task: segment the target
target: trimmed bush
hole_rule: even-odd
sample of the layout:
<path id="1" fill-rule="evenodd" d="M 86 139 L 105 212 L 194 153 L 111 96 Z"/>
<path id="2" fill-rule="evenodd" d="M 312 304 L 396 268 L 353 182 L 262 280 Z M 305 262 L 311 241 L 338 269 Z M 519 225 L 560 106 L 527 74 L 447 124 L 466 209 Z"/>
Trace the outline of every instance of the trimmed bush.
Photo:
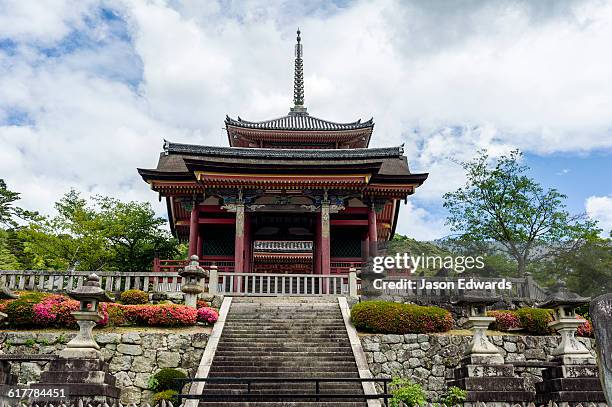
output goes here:
<path id="1" fill-rule="evenodd" d="M 164 368 L 157 372 L 150 380 L 150 389 L 156 392 L 171 391 L 180 392 L 182 389 L 182 384 L 174 379 L 181 379 L 187 377 L 185 373 L 176 369 L 168 368 Z"/>
<path id="2" fill-rule="evenodd" d="M 547 324 L 552 321 L 552 310 L 535 308 L 521 308 L 516 311 L 516 314 L 520 320 L 522 326 L 526 331 L 529 334 L 538 336 L 551 334 L 551 331 Z"/>
<path id="3" fill-rule="evenodd" d="M 127 290 L 121 293 L 120 298 L 121 303 L 128 305 L 133 305 L 148 304 L 148 298 L 149 298 L 147 293 L 143 291 L 135 289 Z"/>
<path id="4" fill-rule="evenodd" d="M 454 322 L 450 312 L 441 308 L 433 306 L 420 306 L 412 304 L 406 304 L 384 301 L 364 301 L 354 306 L 351 311 L 351 320 L 357 329 L 364 332 L 397 334 L 445 332 L 451 329 Z"/>
<path id="5" fill-rule="evenodd" d="M 202 323 L 209 324 L 213 324 L 217 321 L 219 316 L 216 310 L 213 309 L 208 307 L 202 307 L 197 310 L 197 321 Z"/>
<path id="6" fill-rule="evenodd" d="M 164 326 L 169 327 L 194 325 L 197 321 L 197 311 L 193 308 L 181 305 L 167 304 L 162 304 L 158 305 L 120 305 L 124 316 L 128 322 L 134 325 L 147 326 Z"/>
<path id="7" fill-rule="evenodd" d="M 517 314 L 513 311 L 489 311 L 487 314 L 488 316 L 497 318 L 492 324 L 490 329 L 505 332 L 509 331 L 512 329 L 518 329 L 522 328 L 520 319 Z"/>
<path id="8" fill-rule="evenodd" d="M 207 301 L 199 299 L 198 299 L 196 304 L 196 308 L 198 309 L 208 307 L 210 307 L 210 305 Z"/>
<path id="9" fill-rule="evenodd" d="M 41 327 L 70 328 L 78 328 L 76 320 L 71 313 L 80 309 L 80 302 L 63 295 L 49 295 L 43 299 L 40 303 L 33 305 L 33 325 Z M 108 322 L 107 304 L 103 303 L 99 305 L 99 313 L 102 319 L 96 323 L 99 326 L 105 326 Z"/>
<path id="10" fill-rule="evenodd" d="M 166 390 L 154 394 L 154 401 L 157 405 L 157 403 L 162 401 L 163 400 L 169 401 L 175 404 L 178 402 L 178 397 L 176 396 L 180 393 L 175 390 Z"/>
<path id="11" fill-rule="evenodd" d="M 402 378 L 393 378 L 392 382 L 390 383 L 392 398 L 389 403 L 390 407 L 401 407 L 399 406 L 417 407 L 421 405 L 425 405 L 427 400 L 427 395 L 423 388 L 420 384 L 412 382 L 411 380 Z"/>
<path id="12" fill-rule="evenodd" d="M 20 298 L 7 302 L 4 311 L 7 315 L 6 321 L 10 326 L 18 328 L 23 327 L 29 327 L 34 326 L 34 315 L 33 306 L 43 300 L 44 298 L 49 296 L 49 294 L 37 292 L 28 292 L 21 295 Z"/>

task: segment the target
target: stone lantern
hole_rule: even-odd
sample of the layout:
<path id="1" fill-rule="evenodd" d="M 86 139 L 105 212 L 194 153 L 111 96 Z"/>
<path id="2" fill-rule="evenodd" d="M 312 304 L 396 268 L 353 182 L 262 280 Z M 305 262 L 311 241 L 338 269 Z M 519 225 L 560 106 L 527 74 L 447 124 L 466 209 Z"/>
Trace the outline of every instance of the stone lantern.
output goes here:
<path id="1" fill-rule="evenodd" d="M 495 318 L 487 316 L 487 310 L 489 306 L 499 301 L 501 297 L 495 296 L 488 296 L 478 293 L 464 295 L 454 303 L 466 305 L 468 310 L 468 319 L 464 326 L 473 331 L 473 336 L 465 351 L 465 356 L 474 363 L 503 364 L 504 360 L 500 350 L 487 339 L 486 331 L 491 323 L 495 321 Z"/>
<path id="2" fill-rule="evenodd" d="M 190 256 L 190 264 L 180 271 L 179 275 L 185 279 L 185 283 L 182 285 L 181 290 L 185 295 L 185 305 L 196 308 L 198 295 L 204 291 L 201 282 L 202 279 L 208 277 L 208 272 L 199 266 L 199 259 L 197 255 Z"/>
<path id="3" fill-rule="evenodd" d="M 60 353 L 60 357 L 67 358 L 75 358 L 96 359 L 100 357 L 100 347 L 95 341 L 92 331 L 96 323 L 102 318 L 98 313 L 99 303 L 113 301 L 100 286 L 100 278 L 95 274 L 90 274 L 83 285 L 68 293 L 71 298 L 80 301 L 80 309 L 71 313 L 75 318 L 79 326 L 79 331 L 76 337 L 72 339 Z"/>
<path id="4" fill-rule="evenodd" d="M 577 294 L 568 291 L 564 282 L 561 282 L 558 287 L 557 292 L 549 296 L 543 303 L 538 305 L 542 308 L 551 308 L 554 310 L 553 317 L 553 321 L 547 324 L 561 335 L 561 340 L 558 347 L 551 352 L 555 359 L 559 360 L 564 364 L 572 364 L 576 363 L 583 364 L 588 360 L 593 358 L 590 352 L 585 345 L 576 339 L 577 327 L 584 323 L 584 319 L 578 317 L 575 312 L 576 307 L 590 302 L 590 298 L 581 296 Z"/>

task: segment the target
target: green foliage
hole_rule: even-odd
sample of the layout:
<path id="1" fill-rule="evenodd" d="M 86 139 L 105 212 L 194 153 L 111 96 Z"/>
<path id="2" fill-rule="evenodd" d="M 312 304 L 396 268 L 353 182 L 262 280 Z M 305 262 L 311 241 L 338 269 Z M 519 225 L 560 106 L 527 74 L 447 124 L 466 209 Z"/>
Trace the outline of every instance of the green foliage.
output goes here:
<path id="1" fill-rule="evenodd" d="M 451 329 L 454 321 L 449 311 L 433 306 L 420 306 L 412 304 L 406 304 L 384 301 L 365 301 L 353 306 L 351 313 L 351 320 L 356 328 L 363 332 L 398 334 L 444 332 Z"/>
<path id="2" fill-rule="evenodd" d="M 163 400 L 169 401 L 175 404 L 178 402 L 178 397 L 179 392 L 175 390 L 167 390 L 159 392 L 158 392 L 154 394 L 154 402 L 157 403 Z"/>
<path id="3" fill-rule="evenodd" d="M 595 297 L 612 291 L 612 239 L 591 239 L 574 252 L 562 254 L 552 261 L 546 263 L 540 272 L 534 272 L 534 277 L 541 281 L 548 286 L 556 285 L 561 280 L 565 281 L 569 290 L 585 296 Z"/>
<path id="4" fill-rule="evenodd" d="M 15 202 L 20 199 L 20 194 L 9 190 L 4 179 L 0 179 L 0 225 L 11 228 L 15 228 L 17 225 L 16 218 L 26 220 L 35 215 L 34 212 L 27 211 L 19 207 L 15 206 Z"/>
<path id="5" fill-rule="evenodd" d="M 546 190 L 533 179 L 527 176 L 528 167 L 521 164 L 522 154 L 516 150 L 507 155 L 498 157 L 491 166 L 489 155 L 483 149 L 473 161 L 460 163 L 466 172 L 467 182 L 465 186 L 444 195 L 444 207 L 448 209 L 450 214 L 447 221 L 453 232 L 457 232 L 461 238 L 478 242 L 496 242 L 500 250 L 507 254 L 516 261 L 519 274 L 525 273 L 530 262 L 545 258 L 552 258 L 555 254 L 572 250 L 590 239 L 596 238 L 599 232 L 594 221 L 588 220 L 585 215 L 572 216 L 565 209 L 566 196 L 555 189 Z"/>
<path id="6" fill-rule="evenodd" d="M 452 406 L 461 404 L 466 401 L 467 395 L 467 391 L 459 388 L 455 386 L 452 386 L 447 389 L 447 393 L 442 399 L 442 403 L 446 406 Z"/>
<path id="7" fill-rule="evenodd" d="M 13 327 L 19 328 L 32 326 L 34 318 L 33 306 L 49 295 L 49 294 L 37 292 L 28 292 L 23 294 L 17 299 L 9 301 L 6 305 L 4 311 L 7 315 L 6 322 Z"/>
<path id="8" fill-rule="evenodd" d="M 0 229 L 0 270 L 18 270 L 22 268 L 22 266 L 17 257 L 11 250 L 10 246 L 9 237 L 9 232 L 4 230 Z"/>
<path id="9" fill-rule="evenodd" d="M 120 301 L 124 304 L 128 305 L 132 305 L 147 304 L 148 302 L 148 294 L 141 290 L 131 289 L 133 290 L 127 290 L 122 292 L 120 296 Z"/>
<path id="10" fill-rule="evenodd" d="M 73 189 L 55 204 L 57 216 L 38 216 L 19 233 L 24 242 L 25 250 L 33 260 L 36 268 L 63 270 L 74 268 L 85 270 L 118 270 L 136 272 L 150 269 L 155 253 L 163 257 L 172 258 L 176 252 L 177 241 L 163 227 L 166 221 L 156 216 L 150 204 L 137 202 L 123 202 L 109 197 L 95 196 L 89 202 Z"/>
<path id="11" fill-rule="evenodd" d="M 182 387 L 182 383 L 175 380 L 178 379 L 182 379 L 187 377 L 184 373 L 176 369 L 164 368 L 157 372 L 149 381 L 150 389 L 156 392 L 160 392 L 168 390 L 173 390 L 177 392 L 181 391 Z"/>
<path id="12" fill-rule="evenodd" d="M 36 341 L 34 339 L 30 338 L 24 342 L 24 344 L 25 346 L 30 347 L 34 347 L 36 345 Z"/>
<path id="13" fill-rule="evenodd" d="M 535 308 L 521 308 L 515 311 L 520 320 L 521 324 L 528 334 L 535 335 L 549 335 L 551 332 L 548 323 L 552 321 L 552 310 Z"/>
<path id="14" fill-rule="evenodd" d="M 399 407 L 402 401 L 406 406 L 410 407 L 424 405 L 426 402 L 426 394 L 422 386 L 407 379 L 399 378 L 394 378 L 390 384 L 391 390 L 393 397 L 390 401 L 390 407 Z"/>

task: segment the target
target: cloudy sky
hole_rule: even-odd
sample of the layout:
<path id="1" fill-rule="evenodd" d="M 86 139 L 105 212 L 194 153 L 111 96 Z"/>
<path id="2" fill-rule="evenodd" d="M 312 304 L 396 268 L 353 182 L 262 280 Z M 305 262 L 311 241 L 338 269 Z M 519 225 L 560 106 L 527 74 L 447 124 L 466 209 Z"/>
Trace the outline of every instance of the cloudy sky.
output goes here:
<path id="1" fill-rule="evenodd" d="M 376 124 L 372 146 L 404 144 L 413 172 L 430 172 L 430 178 L 401 211 L 399 232 L 424 240 L 447 235 L 440 196 L 463 183 L 463 175 L 452 159 L 467 160 L 481 147 L 498 154 L 517 147 L 523 150 L 534 178 L 569 195 L 568 208 L 575 213 L 585 212 L 600 221 L 603 228 L 612 229 L 612 2 L 608 1 L 335 1 L 244 1 L 0 0 L 0 175 L 12 189 L 22 193 L 24 207 L 50 213 L 53 202 L 72 187 L 88 193 L 151 201 L 162 215 L 166 211 L 136 172 L 136 167 L 154 168 L 164 139 L 180 142 L 225 145 L 223 121 L 226 114 L 258 121 L 286 114 L 291 104 L 293 50 L 296 26 L 303 30 L 306 104 L 311 114 L 338 122 L 374 117 Z"/>

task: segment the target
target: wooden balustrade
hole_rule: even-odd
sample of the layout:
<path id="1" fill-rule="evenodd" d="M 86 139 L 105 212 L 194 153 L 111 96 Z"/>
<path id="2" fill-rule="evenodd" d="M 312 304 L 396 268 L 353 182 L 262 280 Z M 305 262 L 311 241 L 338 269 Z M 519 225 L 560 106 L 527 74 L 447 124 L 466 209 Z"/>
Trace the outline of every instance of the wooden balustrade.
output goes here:
<path id="1" fill-rule="evenodd" d="M 216 265 L 219 271 L 226 272 L 234 272 L 234 261 L 232 256 L 221 256 L 217 257 L 207 256 L 198 261 L 201 267 L 208 268 L 213 265 Z M 190 262 L 187 260 L 161 259 L 156 258 L 153 262 L 153 271 L 155 272 L 176 273 L 185 267 Z"/>
<path id="2" fill-rule="evenodd" d="M 351 295 L 351 286 L 349 280 L 357 278 L 355 272 L 350 276 L 311 274 L 283 274 L 261 273 L 229 273 L 219 272 L 218 277 L 218 293 L 225 295 L 234 295 L 275 296 L 279 295 L 286 296 L 334 295 Z M 211 279 L 211 284 L 215 283 Z"/>
<path id="3" fill-rule="evenodd" d="M 29 290 L 55 292 L 64 292 L 75 289 L 82 285 L 88 275 L 92 273 L 88 271 L 42 271 L 0 270 L 0 283 L 12 290 Z M 144 272 L 120 272 L 96 271 L 101 280 L 101 287 L 110 292 L 117 292 L 132 289 L 138 289 L 147 292 L 180 292 L 184 280 L 177 273 L 165 272 L 158 273 Z"/>

